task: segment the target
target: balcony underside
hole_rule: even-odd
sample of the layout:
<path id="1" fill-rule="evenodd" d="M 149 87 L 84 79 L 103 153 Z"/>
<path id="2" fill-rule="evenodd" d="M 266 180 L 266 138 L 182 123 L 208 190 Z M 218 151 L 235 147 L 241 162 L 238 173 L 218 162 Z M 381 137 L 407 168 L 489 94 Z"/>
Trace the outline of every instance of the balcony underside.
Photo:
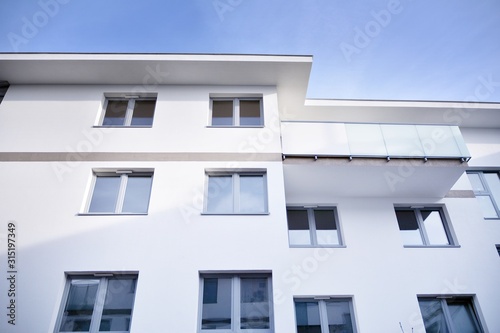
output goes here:
<path id="1" fill-rule="evenodd" d="M 285 157 L 284 164 L 285 190 L 288 202 L 306 203 L 312 201 L 320 203 L 328 203 L 338 197 L 428 197 L 443 198 L 467 168 L 467 163 L 454 159 L 399 159 L 363 158 L 338 158 L 320 157 L 316 158 L 312 157 Z"/>

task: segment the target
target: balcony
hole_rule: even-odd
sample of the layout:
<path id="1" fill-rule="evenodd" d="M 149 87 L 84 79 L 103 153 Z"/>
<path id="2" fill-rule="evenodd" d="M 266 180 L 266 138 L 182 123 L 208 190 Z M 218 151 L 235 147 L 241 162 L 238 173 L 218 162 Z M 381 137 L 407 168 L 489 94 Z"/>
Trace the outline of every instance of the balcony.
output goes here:
<path id="1" fill-rule="evenodd" d="M 310 191 L 312 195 L 321 197 L 314 200 L 330 200 L 323 197 L 340 196 L 352 196 L 443 197 L 451 188 L 465 170 L 470 156 L 458 126 L 432 125 L 366 124 L 356 123 L 310 122 L 290 122 L 282 122 L 282 151 L 284 159 L 285 178 L 288 196 Z"/>

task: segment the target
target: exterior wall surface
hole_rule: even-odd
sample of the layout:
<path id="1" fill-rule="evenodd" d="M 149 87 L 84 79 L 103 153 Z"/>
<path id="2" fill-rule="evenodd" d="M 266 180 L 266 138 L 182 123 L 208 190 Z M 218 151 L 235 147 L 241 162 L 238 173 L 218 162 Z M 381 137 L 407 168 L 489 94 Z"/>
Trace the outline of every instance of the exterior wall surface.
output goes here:
<path id="1" fill-rule="evenodd" d="M 4 283 L 0 283 L 0 333 L 55 332 L 68 272 L 139 272 L 130 332 L 199 332 L 200 312 L 200 272 L 266 272 L 272 275 L 274 333 L 297 332 L 293 298 L 323 296 L 352 298 L 356 333 L 374 333 L 425 332 L 417 295 L 459 295 L 472 297 L 484 332 L 500 332 L 500 318 L 498 314 L 500 258 L 494 245 L 500 244 L 500 220 L 484 220 L 466 174 L 460 175 L 444 197 L 377 194 L 377 190 L 359 182 L 364 168 L 342 169 L 343 176 L 359 189 L 356 195 L 343 195 L 342 189 L 330 189 L 327 181 L 317 186 L 317 192 L 303 191 L 297 185 L 307 181 L 313 171 L 288 178 L 282 156 L 280 117 L 288 111 L 280 109 L 277 85 L 158 85 L 151 89 L 157 96 L 153 126 L 149 128 L 97 128 L 103 107 L 105 93 L 128 93 L 134 91 L 135 85 L 18 85 L 12 84 L 0 106 L 0 267 Z M 140 169 L 154 170 L 148 213 L 143 215 L 91 215 L 84 212 L 91 192 L 93 172 L 97 169 L 123 170 Z M 260 170 L 266 173 L 267 213 L 214 215 L 204 213 L 207 196 L 207 170 Z M 342 238 L 342 246 L 295 248 L 289 246 L 286 206 L 336 206 Z M 395 210 L 399 206 L 442 207 L 454 242 L 454 246 L 409 248 L 403 245 Z M 265 127 L 247 128 L 218 128 L 209 126 L 210 96 L 237 96 L 242 95 L 262 96 Z M 500 129 L 462 127 L 461 131 L 472 158 L 463 168 L 500 170 Z M 7 239 L 9 221 L 16 221 L 16 325 L 8 324 Z M 287 114 L 287 119 L 306 121 L 308 116 Z M 437 186 L 423 177 L 419 181 L 430 187 Z M 333 163 L 328 171 L 333 174 L 340 169 Z M 312 106 L 315 120 L 326 111 L 316 112 Z M 328 121 L 345 121 L 329 116 Z"/>

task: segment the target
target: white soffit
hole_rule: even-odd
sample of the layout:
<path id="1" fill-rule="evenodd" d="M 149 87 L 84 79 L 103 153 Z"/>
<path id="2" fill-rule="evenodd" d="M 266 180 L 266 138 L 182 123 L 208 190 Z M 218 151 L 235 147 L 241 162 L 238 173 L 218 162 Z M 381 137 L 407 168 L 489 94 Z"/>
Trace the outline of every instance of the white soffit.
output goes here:
<path id="1" fill-rule="evenodd" d="M 312 56 L 272 55 L 183 54 L 97 54 L 23 53 L 19 54 L 5 53 L 0 55 L 0 80 L 8 81 L 11 85 L 22 84 L 109 84 L 140 85 L 153 90 L 158 85 L 220 85 L 277 86 L 280 105 L 285 108 L 292 105 L 304 106 L 309 78 L 312 65 Z"/>
<path id="2" fill-rule="evenodd" d="M 500 103 L 464 102 L 418 101 L 370 100 L 340 100 L 318 99 L 306 99 L 303 114 L 307 120 L 317 120 L 343 122 L 401 123 L 422 124 L 436 124 L 457 125 L 463 127 L 481 127 L 500 128 Z"/>

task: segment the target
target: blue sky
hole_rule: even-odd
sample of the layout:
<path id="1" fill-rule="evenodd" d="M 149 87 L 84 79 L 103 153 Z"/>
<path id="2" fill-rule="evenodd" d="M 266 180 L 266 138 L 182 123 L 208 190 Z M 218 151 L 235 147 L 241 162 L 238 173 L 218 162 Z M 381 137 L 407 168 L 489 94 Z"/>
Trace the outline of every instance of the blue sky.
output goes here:
<path id="1" fill-rule="evenodd" d="M 428 100 L 500 102 L 500 0 L 375 0 L 367 1 L 329 0 L 147 0 L 137 1 L 115 0 L 1 0 L 0 5 L 0 52 L 60 52 L 203 53 L 288 54 L 305 54 L 314 56 L 308 98 Z"/>

